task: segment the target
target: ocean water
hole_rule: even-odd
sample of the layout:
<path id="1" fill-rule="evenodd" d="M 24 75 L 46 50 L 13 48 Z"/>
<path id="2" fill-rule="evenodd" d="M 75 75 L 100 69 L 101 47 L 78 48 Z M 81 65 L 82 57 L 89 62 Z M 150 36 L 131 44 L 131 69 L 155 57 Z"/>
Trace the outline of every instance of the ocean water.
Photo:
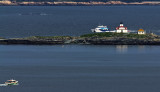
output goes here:
<path id="1" fill-rule="evenodd" d="M 9 79 L 15 79 L 19 81 L 19 86 L 12 86 L 0 87 L 0 92 L 160 92 L 159 86 L 160 84 L 160 46 L 148 46 L 138 45 L 134 46 L 130 45 L 49 45 L 0 45 L 0 84 L 4 82 Z M 153 32 L 160 35 L 160 22 L 159 24 L 160 16 L 160 6 L 53 6 L 0 6 L 0 37 L 12 38 L 19 37 L 25 37 L 38 35 L 45 36 L 65 35 L 76 36 L 87 33 L 91 33 L 90 29 L 95 27 L 100 24 L 106 25 L 112 30 L 119 25 L 119 21 L 123 21 L 125 26 L 126 26 L 131 30 L 139 30 L 137 29 L 142 28 L 149 32 Z"/>
<path id="2" fill-rule="evenodd" d="M 4 83 L 8 79 L 13 78 L 18 80 L 20 84 L 17 86 L 12 86 L 0 87 L 0 92 L 62 92 L 158 92 L 160 91 L 159 87 L 160 83 L 160 61 L 159 57 L 160 53 L 160 46 L 135 46 L 119 45 L 115 46 L 81 45 L 68 45 L 62 46 L 64 45 L 46 46 L 40 46 L 8 45 L 0 45 L 0 83 Z"/>
<path id="3" fill-rule="evenodd" d="M 148 32 L 153 32 L 157 34 L 160 34 L 160 22 L 159 24 L 160 16 L 160 6 L 1 6 L 0 9 L 0 37 L 12 38 L 34 36 L 49 36 L 62 35 L 77 36 L 88 33 L 91 33 L 91 30 L 99 25 L 107 25 L 110 30 L 114 30 L 119 24 L 122 21 L 126 27 L 130 30 L 137 30 L 140 28 L 142 28 Z"/>

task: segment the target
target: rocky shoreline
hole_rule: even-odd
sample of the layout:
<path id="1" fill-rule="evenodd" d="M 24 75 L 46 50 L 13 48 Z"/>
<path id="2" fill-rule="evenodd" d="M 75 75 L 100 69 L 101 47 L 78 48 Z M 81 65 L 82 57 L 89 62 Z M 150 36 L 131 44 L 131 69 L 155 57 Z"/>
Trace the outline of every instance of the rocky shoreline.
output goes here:
<path id="1" fill-rule="evenodd" d="M 18 44 L 25 45 L 59 45 L 74 44 L 91 45 L 160 45 L 160 37 L 156 35 L 149 35 L 151 34 L 144 36 L 143 35 L 136 37 L 125 37 L 126 34 L 120 36 L 106 37 L 100 37 L 96 36 L 96 33 L 94 36 L 86 37 L 82 36 L 78 37 L 62 36 L 45 37 L 41 36 L 36 36 L 24 38 L 19 38 L 5 39 L 1 38 L 0 40 L 0 44 L 3 45 L 14 45 Z"/>
<path id="2" fill-rule="evenodd" d="M 26 2 L 28 1 L 22 2 L 13 2 L 9 0 L 3 0 L 5 1 L 0 1 L 0 6 L 94 6 L 105 5 L 103 6 L 112 5 L 160 5 L 160 2 L 158 1 L 152 1 L 136 2 L 132 2 L 128 3 L 126 2 L 116 1 L 100 2 Z"/>

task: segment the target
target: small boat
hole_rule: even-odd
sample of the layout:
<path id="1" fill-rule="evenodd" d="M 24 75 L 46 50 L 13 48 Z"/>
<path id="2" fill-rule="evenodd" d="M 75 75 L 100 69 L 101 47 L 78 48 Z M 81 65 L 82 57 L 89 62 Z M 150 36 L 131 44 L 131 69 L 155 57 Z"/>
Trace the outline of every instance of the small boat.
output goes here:
<path id="1" fill-rule="evenodd" d="M 7 85 L 18 85 L 19 84 L 18 81 L 12 79 L 10 80 L 6 80 L 8 81 L 4 83 Z"/>
<path id="2" fill-rule="evenodd" d="M 110 32 L 107 26 L 104 26 L 102 25 L 95 28 L 96 29 L 91 29 L 92 32 L 97 32 L 95 33 L 102 32 Z"/>

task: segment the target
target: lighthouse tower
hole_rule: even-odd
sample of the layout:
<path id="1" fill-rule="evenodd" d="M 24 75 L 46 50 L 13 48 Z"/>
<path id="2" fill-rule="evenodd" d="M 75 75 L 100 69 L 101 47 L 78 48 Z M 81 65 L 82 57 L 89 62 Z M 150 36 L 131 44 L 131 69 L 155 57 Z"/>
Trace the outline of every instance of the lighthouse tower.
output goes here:
<path id="1" fill-rule="evenodd" d="M 116 30 L 117 33 L 129 33 L 126 26 L 125 28 L 122 22 L 120 22 L 120 26 L 117 27 Z"/>
<path id="2" fill-rule="evenodd" d="M 120 23 L 120 27 L 123 27 L 123 23 L 121 21 Z"/>

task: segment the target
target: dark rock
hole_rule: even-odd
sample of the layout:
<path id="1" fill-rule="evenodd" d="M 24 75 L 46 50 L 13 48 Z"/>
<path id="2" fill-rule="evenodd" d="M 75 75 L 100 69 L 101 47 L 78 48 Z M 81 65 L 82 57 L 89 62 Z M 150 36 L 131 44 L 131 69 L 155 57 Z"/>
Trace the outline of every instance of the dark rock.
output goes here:
<path id="1" fill-rule="evenodd" d="M 7 45 L 12 44 L 19 44 L 32 45 L 51 45 L 60 44 L 64 44 L 64 42 L 62 41 L 46 41 L 32 40 L 17 40 L 13 39 L 9 39 L 7 40 L 0 40 L 0 44 L 9 44 Z"/>
<path id="2" fill-rule="evenodd" d="M 155 39 L 157 40 L 151 39 L 143 39 L 127 38 L 112 38 L 114 37 L 110 38 L 86 38 L 76 37 L 74 38 L 69 38 L 71 39 L 65 38 L 67 39 L 63 38 L 65 39 L 56 39 L 58 38 L 54 39 L 53 38 L 51 39 L 37 39 L 39 38 L 33 39 L 19 39 L 21 38 L 17 39 L 2 39 L 0 40 L 0 44 L 4 44 L 6 45 L 13 44 L 17 44 L 32 45 L 51 45 L 66 44 L 84 44 L 99 45 L 160 45 L 160 39 Z"/>

